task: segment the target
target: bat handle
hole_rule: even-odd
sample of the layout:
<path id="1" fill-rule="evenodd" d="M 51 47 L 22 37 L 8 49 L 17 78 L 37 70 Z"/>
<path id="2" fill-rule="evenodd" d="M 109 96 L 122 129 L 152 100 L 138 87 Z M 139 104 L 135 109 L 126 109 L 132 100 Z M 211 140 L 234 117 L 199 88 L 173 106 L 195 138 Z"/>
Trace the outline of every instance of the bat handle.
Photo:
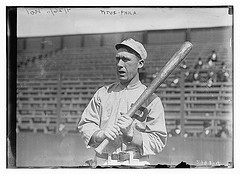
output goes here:
<path id="1" fill-rule="evenodd" d="M 106 138 L 105 138 L 97 148 L 95 148 L 95 152 L 99 153 L 97 154 L 102 154 L 103 151 L 108 144 L 109 144 L 110 140 Z M 130 109 L 127 114 L 132 114 L 130 112 L 134 113 L 136 110 L 132 109 Z"/>
<path id="2" fill-rule="evenodd" d="M 96 149 L 95 147 L 95 152 L 99 153 L 97 154 L 102 154 L 102 153 L 104 149 L 108 144 L 109 143 L 109 139 L 105 138 L 107 139 L 103 139 L 105 140 L 103 141 L 102 142 Z"/>

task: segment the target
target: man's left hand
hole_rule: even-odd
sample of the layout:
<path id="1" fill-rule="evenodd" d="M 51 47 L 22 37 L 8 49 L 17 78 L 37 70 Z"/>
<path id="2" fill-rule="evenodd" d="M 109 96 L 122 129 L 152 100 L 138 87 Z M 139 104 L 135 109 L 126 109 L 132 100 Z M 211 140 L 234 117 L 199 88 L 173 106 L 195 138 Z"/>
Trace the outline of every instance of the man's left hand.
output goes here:
<path id="1" fill-rule="evenodd" d="M 132 132 L 132 127 L 133 119 L 130 117 L 124 114 L 123 113 L 119 119 L 118 119 L 116 124 L 118 125 L 122 133 L 125 135 L 131 136 Z"/>

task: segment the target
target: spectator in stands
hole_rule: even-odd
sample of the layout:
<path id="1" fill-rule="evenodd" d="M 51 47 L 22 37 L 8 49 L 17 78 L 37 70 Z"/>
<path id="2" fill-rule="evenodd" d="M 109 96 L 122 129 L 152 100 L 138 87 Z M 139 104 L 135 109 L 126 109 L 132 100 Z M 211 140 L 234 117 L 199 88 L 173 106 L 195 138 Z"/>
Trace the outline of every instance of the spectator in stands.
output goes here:
<path id="1" fill-rule="evenodd" d="M 216 137 L 226 138 L 230 136 L 230 133 L 228 129 L 227 128 L 227 122 L 224 120 L 220 120 L 220 124 L 218 124 L 222 127 L 221 128 L 216 135 Z"/>
<path id="2" fill-rule="evenodd" d="M 180 82 L 178 81 L 180 81 L 179 77 L 177 77 L 171 82 L 170 86 L 173 87 L 179 87 L 180 86 Z"/>
<path id="3" fill-rule="evenodd" d="M 185 61 L 184 59 L 180 65 L 180 68 L 183 69 L 188 69 L 188 67 Z"/>
<path id="4" fill-rule="evenodd" d="M 175 136 L 180 136 L 181 132 L 181 129 L 180 120 L 176 120 L 175 122 L 175 126 L 177 126 L 173 129 L 171 129 L 171 132 L 170 130 L 169 135 L 170 137 Z"/>
<path id="5" fill-rule="evenodd" d="M 203 131 L 199 133 L 201 134 L 198 134 L 198 136 L 203 137 L 211 137 L 212 136 L 210 128 L 211 124 L 210 125 L 209 121 L 204 121 L 203 124 Z"/>
<path id="6" fill-rule="evenodd" d="M 182 70 L 186 70 L 184 72 L 184 76 L 185 82 L 193 82 L 194 78 L 195 70 L 194 71 L 190 69 L 188 65 L 186 63 L 184 59 L 183 61 L 180 65 L 180 67 Z M 179 86 L 179 82 L 180 80 L 181 79 L 177 78 L 172 82 L 175 82 L 176 85 L 176 81 Z M 195 65 L 196 66 L 198 63 Z M 200 62 L 199 64 L 201 64 Z"/>
<path id="7" fill-rule="evenodd" d="M 198 62 L 195 64 L 192 76 L 193 80 L 193 82 L 198 83 L 201 81 L 201 75 L 200 70 L 203 69 L 203 64 L 202 59 L 200 56 L 198 59 Z"/>
<path id="8" fill-rule="evenodd" d="M 180 69 L 185 70 L 189 69 L 189 68 L 186 63 L 184 59 L 180 65 Z M 189 71 L 186 71 L 184 75 L 185 75 L 185 79 L 189 74 Z"/>
<path id="9" fill-rule="evenodd" d="M 194 72 L 193 76 L 193 80 L 195 83 L 199 83 L 200 82 L 200 78 L 199 73 L 197 70 L 196 72 Z"/>
<path id="10" fill-rule="evenodd" d="M 142 68 L 147 57 L 147 52 L 142 44 L 132 39 L 128 39 L 115 46 L 117 50 L 116 59 L 117 73 L 119 81 L 110 85 L 104 86 L 97 91 L 84 111 L 78 125 L 79 131 L 87 147 L 96 147 L 107 137 L 110 141 L 110 142 L 101 154 L 96 153 L 95 161 L 97 165 L 142 165 L 149 164 L 149 155 L 154 155 L 161 152 L 166 144 L 167 134 L 165 122 L 163 106 L 159 97 L 154 94 L 149 98 L 134 116 L 135 120 L 125 114 L 146 88 L 139 80 L 139 69 Z"/>
<path id="11" fill-rule="evenodd" d="M 194 77 L 195 71 L 191 69 L 191 70 L 186 72 L 185 75 L 185 82 L 193 82 L 194 81 Z"/>
<path id="12" fill-rule="evenodd" d="M 195 64 L 194 69 L 197 70 L 204 68 L 203 67 L 203 63 L 201 57 L 199 57 L 198 60 L 199 61 Z"/>
<path id="13" fill-rule="evenodd" d="M 217 62 L 217 55 L 215 51 L 216 50 L 212 50 L 212 51 L 211 55 L 207 58 L 210 59 L 214 62 Z"/>
<path id="14" fill-rule="evenodd" d="M 174 79 L 170 80 L 170 84 L 168 81 L 169 86 L 172 87 L 180 87 L 180 82 L 181 74 L 180 73 L 182 72 L 177 71 L 179 72 L 173 73 L 173 75 Z"/>
<path id="15" fill-rule="evenodd" d="M 217 55 L 215 51 L 216 50 L 212 50 L 212 52 L 210 56 L 209 56 L 205 65 L 204 64 L 204 69 L 208 69 L 215 68 L 215 64 L 218 60 Z"/>
<path id="16" fill-rule="evenodd" d="M 193 137 L 194 135 L 194 133 L 192 132 L 185 131 L 183 136 L 186 138 L 189 137 Z"/>
<path id="17" fill-rule="evenodd" d="M 216 76 L 214 72 L 215 71 L 210 71 L 208 74 L 207 86 L 210 87 L 211 87 L 214 82 L 216 82 Z"/>
<path id="18" fill-rule="evenodd" d="M 208 58 L 207 62 L 203 65 L 203 69 L 207 70 L 215 68 L 215 62 L 210 58 Z"/>
<path id="19" fill-rule="evenodd" d="M 223 61 L 221 65 L 221 66 L 217 73 L 217 82 L 227 82 L 229 78 L 229 73 L 227 69 L 226 65 Z"/>
<path id="20" fill-rule="evenodd" d="M 214 62 L 210 56 L 206 62 L 205 64 L 204 62 L 203 68 L 204 72 L 203 70 L 200 75 L 202 78 L 203 79 L 199 81 L 206 82 L 207 82 L 207 86 L 211 87 L 212 83 L 216 81 L 215 68 L 216 68 L 215 65 L 215 60 Z"/>

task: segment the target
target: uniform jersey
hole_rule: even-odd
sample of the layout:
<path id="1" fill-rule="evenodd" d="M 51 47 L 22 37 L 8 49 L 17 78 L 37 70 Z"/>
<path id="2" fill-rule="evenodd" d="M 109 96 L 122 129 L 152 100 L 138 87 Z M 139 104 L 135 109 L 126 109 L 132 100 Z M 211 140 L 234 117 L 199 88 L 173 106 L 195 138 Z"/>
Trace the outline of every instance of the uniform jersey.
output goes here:
<path id="1" fill-rule="evenodd" d="M 136 84 L 130 85 L 126 87 L 122 85 L 118 82 L 110 85 L 105 86 L 101 88 L 95 93 L 93 97 L 84 111 L 80 120 L 78 126 L 79 131 L 85 143 L 87 148 L 95 145 L 90 145 L 89 142 L 94 132 L 104 128 L 110 124 L 114 124 L 115 122 L 121 115 L 120 113 L 126 113 L 130 109 L 132 104 L 136 101 L 146 88 L 139 80 Z M 134 119 L 133 125 L 134 127 L 134 131 L 138 131 L 141 133 L 143 140 L 143 144 L 141 148 L 135 146 L 130 143 L 124 143 L 120 137 L 110 142 L 104 150 L 103 153 L 111 154 L 115 152 L 119 152 L 124 150 L 131 151 L 139 151 L 142 156 L 154 155 L 162 151 L 162 150 L 166 144 L 167 137 L 167 133 L 165 123 L 165 119 L 163 106 L 160 98 L 155 95 L 157 97 L 151 97 L 151 101 L 146 103 L 141 107 L 137 117 L 142 119 Z"/>

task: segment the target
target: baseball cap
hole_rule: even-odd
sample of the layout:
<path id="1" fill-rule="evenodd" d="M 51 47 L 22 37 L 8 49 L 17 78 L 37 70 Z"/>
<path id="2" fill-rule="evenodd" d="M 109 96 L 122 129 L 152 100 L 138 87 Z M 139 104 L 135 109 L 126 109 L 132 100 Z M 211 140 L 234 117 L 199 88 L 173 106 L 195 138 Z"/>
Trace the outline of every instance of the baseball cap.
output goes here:
<path id="1" fill-rule="evenodd" d="M 128 39 L 127 39 L 123 41 L 122 42 L 115 45 L 115 47 L 117 50 L 122 47 L 126 47 L 126 46 L 130 48 L 139 54 L 142 59 L 145 60 L 147 57 L 147 53 L 143 45 L 139 42 L 134 40 L 135 39 L 130 38 Z"/>

